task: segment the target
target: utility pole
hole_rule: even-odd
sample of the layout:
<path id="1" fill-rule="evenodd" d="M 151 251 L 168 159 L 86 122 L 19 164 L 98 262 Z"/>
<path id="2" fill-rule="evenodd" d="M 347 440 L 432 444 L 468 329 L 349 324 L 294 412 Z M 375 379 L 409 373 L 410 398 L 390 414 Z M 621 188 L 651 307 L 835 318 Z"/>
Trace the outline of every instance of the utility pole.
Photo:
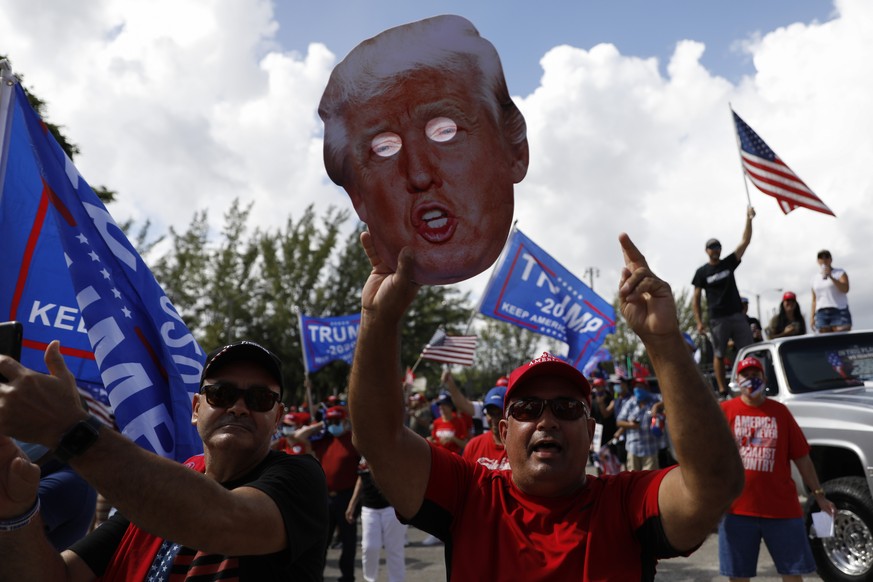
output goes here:
<path id="1" fill-rule="evenodd" d="M 599 278 L 600 274 L 599 268 L 595 267 L 587 267 L 584 272 L 584 276 L 588 276 L 589 287 L 594 291 L 594 285 L 593 280 L 595 276 Z"/>

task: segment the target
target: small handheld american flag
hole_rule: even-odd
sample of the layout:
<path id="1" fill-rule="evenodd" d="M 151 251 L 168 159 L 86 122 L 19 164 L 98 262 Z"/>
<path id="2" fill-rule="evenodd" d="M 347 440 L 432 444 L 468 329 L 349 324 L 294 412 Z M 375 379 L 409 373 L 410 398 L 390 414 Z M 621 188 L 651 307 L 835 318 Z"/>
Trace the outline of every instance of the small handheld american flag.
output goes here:
<path id="1" fill-rule="evenodd" d="M 422 358 L 449 364 L 456 364 L 464 366 L 472 366 L 477 345 L 477 336 L 450 336 L 440 327 L 425 347 L 421 354 Z"/>

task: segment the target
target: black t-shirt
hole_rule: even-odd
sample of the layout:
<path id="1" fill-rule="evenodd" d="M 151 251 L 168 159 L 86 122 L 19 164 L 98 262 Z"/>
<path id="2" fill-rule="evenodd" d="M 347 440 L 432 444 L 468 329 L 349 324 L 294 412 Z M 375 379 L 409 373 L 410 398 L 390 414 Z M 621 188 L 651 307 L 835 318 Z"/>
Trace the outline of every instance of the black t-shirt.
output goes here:
<path id="1" fill-rule="evenodd" d="M 270 451 L 263 461 L 242 479 L 221 484 L 229 490 L 245 485 L 258 489 L 270 496 L 279 508 L 284 521 L 288 543 L 286 549 L 272 554 L 231 557 L 215 555 L 198 556 L 196 562 L 191 562 L 196 550 L 182 547 L 172 565 L 172 574 L 184 578 L 188 568 L 210 564 L 213 576 L 197 577 L 196 580 L 215 580 L 231 578 L 247 581 L 287 580 L 318 581 L 323 579 L 324 555 L 327 539 L 328 510 L 327 489 L 323 471 L 317 461 L 310 455 L 288 455 L 282 452 Z M 117 514 L 92 533 L 69 548 L 80 556 L 98 577 L 103 575 L 129 525 L 128 520 Z"/>
<path id="2" fill-rule="evenodd" d="M 740 263 L 735 253 L 732 253 L 714 265 L 707 263 L 697 270 L 692 281 L 693 286 L 705 290 L 710 318 L 718 318 L 732 315 L 742 311 L 741 298 L 735 282 L 734 271 Z"/>
<path id="3" fill-rule="evenodd" d="M 362 480 L 362 484 L 360 500 L 363 506 L 373 509 L 380 509 L 388 507 L 390 504 L 379 489 L 372 477 L 369 467 L 363 457 L 358 465 L 358 473 Z"/>

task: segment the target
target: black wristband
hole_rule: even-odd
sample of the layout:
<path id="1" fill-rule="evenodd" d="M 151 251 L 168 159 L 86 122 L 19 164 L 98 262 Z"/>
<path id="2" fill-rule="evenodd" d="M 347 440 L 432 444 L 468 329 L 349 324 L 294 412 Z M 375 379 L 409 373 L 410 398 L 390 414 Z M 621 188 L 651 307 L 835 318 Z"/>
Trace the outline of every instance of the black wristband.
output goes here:
<path id="1" fill-rule="evenodd" d="M 65 463 L 74 457 L 82 454 L 95 443 L 99 435 L 100 428 L 104 425 L 94 416 L 90 415 L 87 419 L 80 421 L 63 435 L 53 455 L 59 460 Z"/>

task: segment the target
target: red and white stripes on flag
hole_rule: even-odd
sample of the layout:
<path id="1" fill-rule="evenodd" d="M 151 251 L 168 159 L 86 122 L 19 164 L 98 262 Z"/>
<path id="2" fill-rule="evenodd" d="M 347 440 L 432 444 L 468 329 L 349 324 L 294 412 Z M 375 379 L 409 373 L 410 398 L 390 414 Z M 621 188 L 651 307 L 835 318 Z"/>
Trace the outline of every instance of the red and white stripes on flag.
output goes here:
<path id="1" fill-rule="evenodd" d="M 464 366 L 472 366 L 477 345 L 477 336 L 451 336 L 439 328 L 422 352 L 421 357 L 427 359 L 449 364 L 456 364 Z"/>
<path id="2" fill-rule="evenodd" d="M 802 207 L 834 216 L 833 212 L 811 190 L 775 153 L 752 128 L 734 112 L 732 111 L 738 138 L 743 170 L 755 186 L 765 194 L 776 198 L 782 211 L 786 214 L 798 207 Z"/>
<path id="3" fill-rule="evenodd" d="M 94 398 L 90 391 L 84 388 L 77 386 L 80 396 L 84 401 L 89 412 L 95 416 L 106 426 L 116 431 L 118 430 L 111 407 Z"/>

